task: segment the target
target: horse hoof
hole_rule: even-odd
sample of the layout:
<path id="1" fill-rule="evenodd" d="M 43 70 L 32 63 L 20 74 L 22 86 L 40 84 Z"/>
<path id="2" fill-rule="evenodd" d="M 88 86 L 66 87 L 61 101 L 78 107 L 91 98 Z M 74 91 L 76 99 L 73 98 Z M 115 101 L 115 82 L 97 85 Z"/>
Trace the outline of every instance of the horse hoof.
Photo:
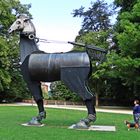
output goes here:
<path id="1" fill-rule="evenodd" d="M 77 123 L 72 125 L 72 126 L 69 127 L 69 129 L 88 129 L 90 127 L 83 121 L 81 121 Z"/>
<path id="2" fill-rule="evenodd" d="M 37 126 L 40 127 L 45 125 L 43 124 L 42 123 L 38 121 L 36 117 L 33 117 L 29 122 L 21 124 L 21 125 L 26 126 Z"/>
<path id="3" fill-rule="evenodd" d="M 38 121 L 37 117 L 34 117 L 26 124 L 31 125 L 35 125 L 39 126 L 43 124 L 39 121 Z"/>

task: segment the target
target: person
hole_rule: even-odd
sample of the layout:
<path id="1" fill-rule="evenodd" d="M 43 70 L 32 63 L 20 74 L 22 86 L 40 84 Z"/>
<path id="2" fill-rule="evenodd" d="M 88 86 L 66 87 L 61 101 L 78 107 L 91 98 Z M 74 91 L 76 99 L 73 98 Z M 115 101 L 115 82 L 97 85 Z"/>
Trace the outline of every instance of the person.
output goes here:
<path id="1" fill-rule="evenodd" d="M 128 128 L 129 131 L 130 129 L 131 128 L 140 129 L 140 104 L 139 100 L 135 99 L 137 100 L 134 100 L 133 114 L 133 116 L 134 122 L 132 122 L 125 120 L 124 122 Z"/>
<path id="2" fill-rule="evenodd" d="M 140 105 L 138 104 L 140 104 L 139 100 L 134 100 L 133 114 L 134 122 L 139 125 L 139 129 L 140 127 Z"/>

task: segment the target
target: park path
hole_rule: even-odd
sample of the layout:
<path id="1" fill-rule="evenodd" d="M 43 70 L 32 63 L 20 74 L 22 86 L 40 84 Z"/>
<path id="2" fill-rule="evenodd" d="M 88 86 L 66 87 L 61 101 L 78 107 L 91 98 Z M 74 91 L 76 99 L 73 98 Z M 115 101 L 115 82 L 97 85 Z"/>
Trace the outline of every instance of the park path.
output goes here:
<path id="1" fill-rule="evenodd" d="M 103 112 L 112 113 L 127 114 L 132 114 L 132 110 L 123 108 L 119 107 L 121 108 L 117 107 L 97 107 L 96 110 L 98 112 Z M 79 110 L 86 111 L 86 107 L 85 106 L 81 106 L 69 105 L 45 105 L 46 108 L 53 108 L 66 109 Z M 36 106 L 36 104 L 26 103 L 15 103 L 11 105 L 20 106 Z"/>

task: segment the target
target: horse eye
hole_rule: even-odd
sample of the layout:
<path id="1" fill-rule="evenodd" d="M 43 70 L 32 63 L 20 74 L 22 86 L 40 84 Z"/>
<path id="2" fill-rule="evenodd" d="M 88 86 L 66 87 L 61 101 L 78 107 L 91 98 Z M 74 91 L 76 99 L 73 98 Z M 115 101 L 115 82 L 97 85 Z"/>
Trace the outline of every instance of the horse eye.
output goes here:
<path id="1" fill-rule="evenodd" d="M 17 24 L 21 24 L 21 22 L 19 21 L 16 22 Z"/>

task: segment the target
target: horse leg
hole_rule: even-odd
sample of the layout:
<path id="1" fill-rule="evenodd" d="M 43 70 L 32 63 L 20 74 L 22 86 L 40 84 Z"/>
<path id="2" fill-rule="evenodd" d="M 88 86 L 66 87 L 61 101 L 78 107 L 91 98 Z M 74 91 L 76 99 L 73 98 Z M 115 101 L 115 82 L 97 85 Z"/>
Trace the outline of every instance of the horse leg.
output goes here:
<path id="1" fill-rule="evenodd" d="M 91 93 L 86 84 L 86 82 L 89 76 L 90 68 L 85 68 L 87 67 L 83 68 L 79 67 L 78 68 L 72 67 L 74 68 L 65 67 L 63 69 L 62 67 L 61 74 L 61 79 L 69 89 L 79 95 L 84 101 L 87 108 L 88 114 L 86 118 L 81 120 L 76 124 L 76 128 L 88 128 L 90 125 L 90 123 L 95 121 L 96 119 L 96 113 L 94 105 L 94 95 Z"/>
<path id="2" fill-rule="evenodd" d="M 28 123 L 33 124 L 37 124 L 41 123 L 41 120 L 46 118 L 46 114 L 43 103 L 43 97 L 41 89 L 41 85 L 40 82 L 36 81 L 33 81 L 30 77 L 30 76 L 28 68 L 28 63 L 29 57 L 28 55 L 22 64 L 21 67 L 21 71 L 24 79 L 27 85 L 29 90 L 31 93 L 38 107 L 39 113 L 37 117 L 32 118 L 32 120 Z"/>

